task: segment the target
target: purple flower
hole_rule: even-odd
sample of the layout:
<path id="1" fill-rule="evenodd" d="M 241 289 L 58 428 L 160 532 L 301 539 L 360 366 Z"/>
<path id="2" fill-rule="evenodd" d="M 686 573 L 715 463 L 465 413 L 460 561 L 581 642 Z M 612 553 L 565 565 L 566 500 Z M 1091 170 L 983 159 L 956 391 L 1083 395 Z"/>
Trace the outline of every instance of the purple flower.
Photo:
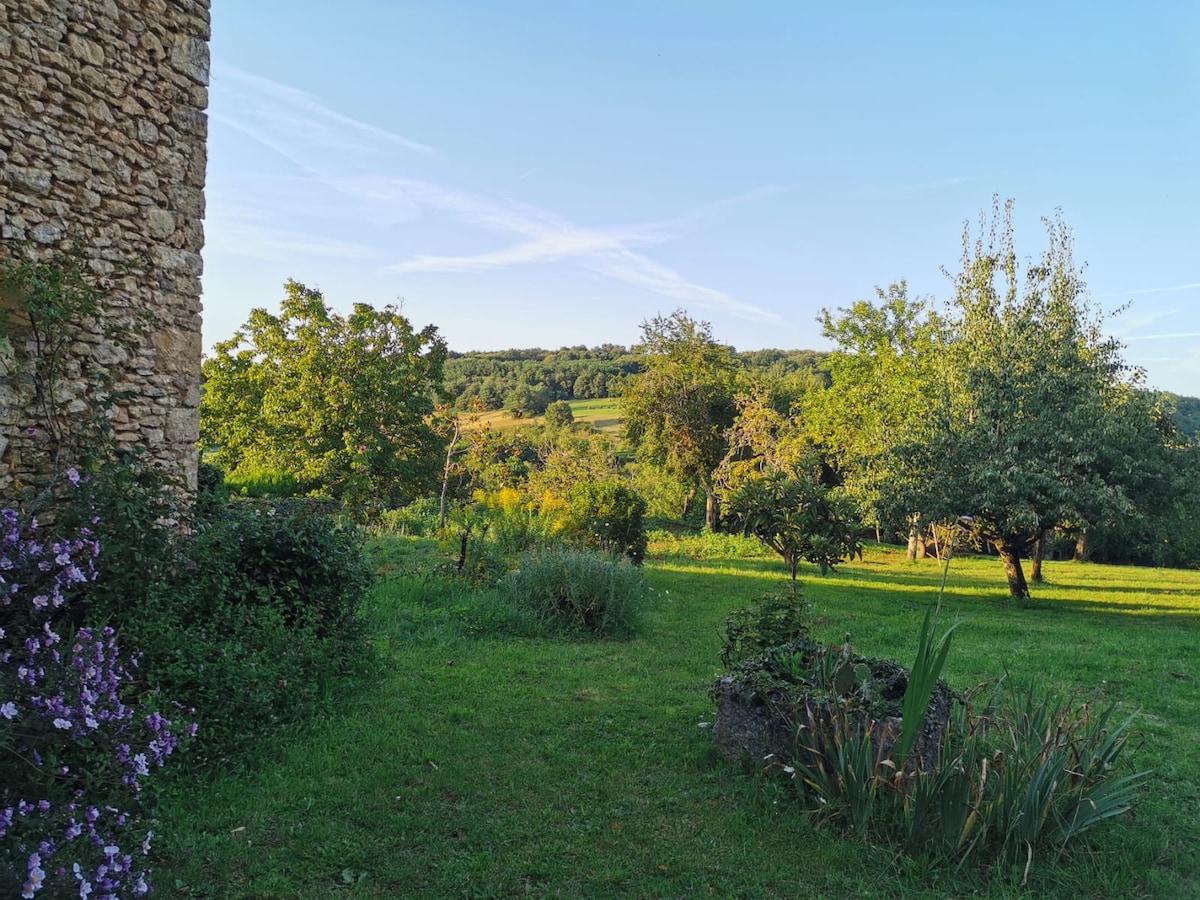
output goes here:
<path id="1" fill-rule="evenodd" d="M 0 715 L 9 720 L 14 719 L 17 715 L 18 711 L 15 703 L 11 701 L 8 701 L 1 705 L 0 706 Z"/>

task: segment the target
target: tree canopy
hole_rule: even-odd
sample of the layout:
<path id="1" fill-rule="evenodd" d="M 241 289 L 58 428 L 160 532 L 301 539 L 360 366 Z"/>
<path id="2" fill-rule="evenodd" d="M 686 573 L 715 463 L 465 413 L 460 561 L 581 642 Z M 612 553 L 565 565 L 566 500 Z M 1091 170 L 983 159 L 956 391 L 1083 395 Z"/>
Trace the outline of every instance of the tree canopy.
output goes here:
<path id="1" fill-rule="evenodd" d="M 231 472 L 243 467 L 290 474 L 302 484 L 363 505 L 396 505 L 434 488 L 440 470 L 445 441 L 432 419 L 446 355 L 445 343 L 432 324 L 417 332 L 394 305 L 379 310 L 357 303 L 346 317 L 329 311 L 321 292 L 289 280 L 278 316 L 258 307 L 231 339 L 216 345 L 214 355 L 203 363 L 204 391 L 201 403 L 201 437 L 218 463 Z"/>
<path id="2" fill-rule="evenodd" d="M 982 222 L 975 240 L 967 230 L 961 271 L 952 276 L 954 293 L 935 354 L 928 412 L 890 450 L 889 495 L 907 513 L 918 513 L 928 521 L 958 521 L 996 548 L 1004 563 L 1012 595 L 1029 594 L 1020 558 L 1048 528 L 1104 521 L 1129 509 L 1122 471 L 1103 464 L 1104 450 L 1113 444 L 1109 417 L 1124 388 L 1127 373 L 1116 342 L 1103 336 L 1100 316 L 1091 308 L 1073 256 L 1070 232 L 1058 218 L 1046 220 L 1049 245 L 1041 257 L 1021 267 L 1014 247 L 1011 202 Z"/>
<path id="3" fill-rule="evenodd" d="M 735 399 L 738 368 L 731 349 L 714 341 L 709 323 L 693 320 L 680 308 L 668 316 L 657 316 L 642 323 L 643 343 L 637 348 L 643 372 L 628 379 L 623 390 L 626 438 L 642 459 L 666 470 L 669 474 L 703 490 L 706 496 L 706 520 L 710 529 L 717 528 L 719 513 L 712 476 L 726 454 L 728 430 L 736 416 Z"/>

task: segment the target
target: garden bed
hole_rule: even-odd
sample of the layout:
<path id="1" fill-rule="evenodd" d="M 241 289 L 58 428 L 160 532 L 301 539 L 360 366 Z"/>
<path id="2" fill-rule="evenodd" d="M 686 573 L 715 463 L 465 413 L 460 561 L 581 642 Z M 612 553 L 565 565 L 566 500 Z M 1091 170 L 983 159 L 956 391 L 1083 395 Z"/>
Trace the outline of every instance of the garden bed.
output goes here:
<path id="1" fill-rule="evenodd" d="M 752 761 L 769 765 L 818 764 L 849 737 L 869 734 L 876 762 L 891 759 L 902 729 L 901 707 L 909 676 L 908 670 L 894 661 L 871 659 L 854 655 L 851 648 L 822 646 L 806 640 L 775 648 L 739 666 L 718 681 L 712 692 L 717 707 L 713 733 L 716 752 L 730 761 L 748 756 Z M 944 681 L 939 681 L 930 698 L 923 725 L 904 768 L 927 771 L 937 763 L 955 695 Z"/>

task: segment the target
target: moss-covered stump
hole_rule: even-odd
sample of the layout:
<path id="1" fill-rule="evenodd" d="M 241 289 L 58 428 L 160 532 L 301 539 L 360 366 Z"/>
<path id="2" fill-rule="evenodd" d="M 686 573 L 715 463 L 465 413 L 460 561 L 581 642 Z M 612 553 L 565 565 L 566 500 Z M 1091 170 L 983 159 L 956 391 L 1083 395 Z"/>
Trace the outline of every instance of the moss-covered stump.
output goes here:
<path id="1" fill-rule="evenodd" d="M 713 731 L 715 750 L 731 762 L 747 755 L 753 762 L 768 765 L 818 765 L 848 739 L 869 734 L 876 763 L 891 759 L 902 734 L 901 710 L 910 672 L 892 660 L 876 660 L 854 655 L 848 648 L 820 646 L 808 640 L 771 649 L 761 656 L 744 662 L 718 681 L 712 692 L 717 708 Z M 930 699 L 920 733 L 905 764 L 905 770 L 928 770 L 937 763 L 955 695 L 944 681 L 939 681 Z"/>

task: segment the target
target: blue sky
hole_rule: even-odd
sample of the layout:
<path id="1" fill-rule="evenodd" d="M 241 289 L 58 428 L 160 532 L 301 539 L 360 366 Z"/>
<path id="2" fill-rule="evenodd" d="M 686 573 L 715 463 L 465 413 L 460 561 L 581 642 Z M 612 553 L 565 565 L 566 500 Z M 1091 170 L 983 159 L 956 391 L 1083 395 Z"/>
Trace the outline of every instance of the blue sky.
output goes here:
<path id="1" fill-rule="evenodd" d="M 204 288 L 204 346 L 229 337 L 257 305 L 277 310 L 288 277 L 321 289 L 332 307 L 399 302 L 416 327 L 434 322 L 455 351 L 636 342 L 642 320 L 681 306 L 736 348 L 823 348 L 818 311 L 874 297 L 874 287 L 907 278 L 911 293 L 945 301 L 961 253 L 963 224 L 990 207 L 993 194 L 1016 200 L 1018 253 L 1036 256 L 1046 245 L 1040 218 L 1061 209 L 1096 306 L 1122 312 L 1107 323 L 1152 387 L 1200 396 L 1200 4 L 1188 2 L 811 3 L 375 0 L 212 0 L 212 67 Z"/>

